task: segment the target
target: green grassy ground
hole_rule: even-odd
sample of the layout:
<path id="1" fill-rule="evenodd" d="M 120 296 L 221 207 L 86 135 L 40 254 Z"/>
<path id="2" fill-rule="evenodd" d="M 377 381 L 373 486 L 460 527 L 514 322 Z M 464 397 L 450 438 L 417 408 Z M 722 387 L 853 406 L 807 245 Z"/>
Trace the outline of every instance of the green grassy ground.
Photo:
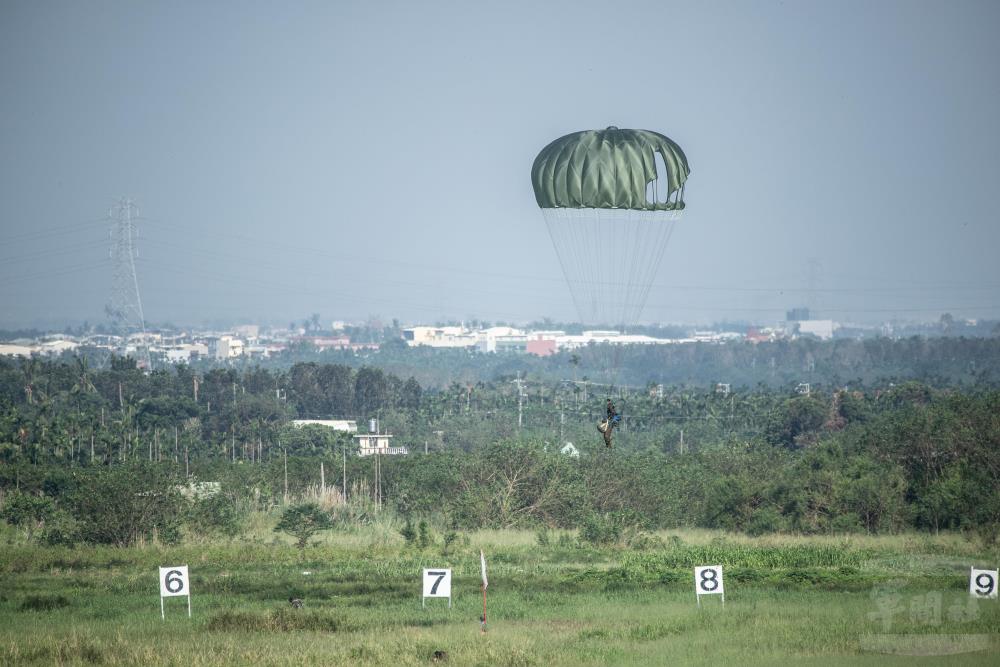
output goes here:
<path id="1" fill-rule="evenodd" d="M 699 531 L 660 534 L 662 545 L 643 550 L 582 548 L 554 534 L 550 546 L 538 547 L 533 532 L 477 532 L 447 556 L 438 545 L 421 551 L 403 546 L 398 536 L 382 528 L 326 537 L 308 549 L 302 562 L 293 547 L 262 529 L 239 541 L 210 541 L 178 547 L 44 549 L 10 542 L 0 552 L 0 662 L 7 664 L 132 664 L 419 665 L 431 663 L 435 650 L 447 651 L 449 665 L 496 665 L 717 664 L 728 659 L 746 665 L 803 662 L 811 664 L 996 664 L 1000 658 L 1000 606 L 994 601 L 968 601 L 967 566 L 997 564 L 998 556 L 958 537 L 812 538 L 777 536 L 757 539 Z M 188 620 L 184 598 L 167 599 L 167 621 L 160 620 L 156 566 L 186 563 L 191 567 L 193 618 Z M 451 566 L 454 572 L 454 607 L 436 599 L 420 608 L 420 568 Z M 691 564 L 724 564 L 727 599 L 707 598 L 696 607 Z M 478 548 L 485 548 L 490 564 L 489 632 L 479 633 Z M 304 598 L 305 609 L 291 609 L 288 596 Z M 893 609 L 889 623 L 883 624 L 884 611 Z M 886 651 L 925 654 L 918 658 Z"/>

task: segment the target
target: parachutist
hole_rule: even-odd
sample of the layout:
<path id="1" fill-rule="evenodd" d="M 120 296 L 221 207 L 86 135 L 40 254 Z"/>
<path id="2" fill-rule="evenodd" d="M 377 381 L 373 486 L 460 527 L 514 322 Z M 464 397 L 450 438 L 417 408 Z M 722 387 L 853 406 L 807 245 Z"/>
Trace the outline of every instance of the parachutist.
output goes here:
<path id="1" fill-rule="evenodd" d="M 602 433 L 606 447 L 611 449 L 612 445 L 612 434 L 613 430 L 620 422 L 621 417 L 617 412 L 613 403 L 609 397 L 606 406 L 606 418 L 598 424 L 598 430 Z"/>

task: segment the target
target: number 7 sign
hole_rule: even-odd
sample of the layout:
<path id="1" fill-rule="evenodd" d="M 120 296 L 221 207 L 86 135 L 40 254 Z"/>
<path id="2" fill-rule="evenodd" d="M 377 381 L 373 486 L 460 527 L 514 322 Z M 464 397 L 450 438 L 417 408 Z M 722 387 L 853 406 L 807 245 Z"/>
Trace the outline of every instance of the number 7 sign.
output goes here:
<path id="1" fill-rule="evenodd" d="M 449 601 L 449 609 L 451 606 L 451 568 L 441 568 L 437 569 L 423 569 L 423 583 L 422 606 L 425 606 L 425 598 L 447 598 Z"/>

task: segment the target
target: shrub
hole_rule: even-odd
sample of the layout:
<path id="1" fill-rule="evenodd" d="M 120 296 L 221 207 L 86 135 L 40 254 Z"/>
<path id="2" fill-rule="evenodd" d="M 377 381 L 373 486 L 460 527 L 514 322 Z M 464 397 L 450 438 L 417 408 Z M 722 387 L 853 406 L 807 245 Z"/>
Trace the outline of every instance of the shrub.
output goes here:
<path id="1" fill-rule="evenodd" d="M 30 595 L 23 599 L 18 608 L 21 611 L 49 611 L 71 605 L 70 602 L 65 596 L 59 595 L 50 596 L 42 595 Z"/>
<path id="2" fill-rule="evenodd" d="M 616 543 L 620 540 L 622 533 L 622 526 L 618 518 L 608 513 L 603 514 L 591 513 L 584 520 L 580 530 L 580 537 L 583 541 L 593 545 L 599 545 Z"/>
<path id="3" fill-rule="evenodd" d="M 783 522 L 781 514 L 773 508 L 769 507 L 765 507 L 756 510 L 752 515 L 746 526 L 745 531 L 749 536 L 757 536 L 781 530 Z"/>
<path id="4" fill-rule="evenodd" d="M 259 632 L 315 631 L 320 632 L 336 632 L 340 627 L 339 620 L 327 614 L 311 611 L 284 608 L 275 610 L 268 614 L 263 614 L 246 611 L 224 611 L 213 616 L 208 623 L 208 629 L 212 631 L 260 633 Z"/>
<path id="5" fill-rule="evenodd" d="M 245 527 L 246 521 L 239 511 L 234 501 L 229 497 L 221 493 L 194 501 L 189 514 L 189 525 L 199 533 L 214 533 L 232 537 L 241 533 Z"/>
<path id="6" fill-rule="evenodd" d="M 296 539 L 296 545 L 300 550 L 304 550 L 310 538 L 317 532 L 333 528 L 334 524 L 330 516 L 315 503 L 305 503 L 287 508 L 283 513 L 278 523 L 274 528 L 275 532 L 283 532 L 290 535 Z"/>
<path id="7" fill-rule="evenodd" d="M 443 548 L 442 552 L 445 556 L 448 554 L 453 544 L 457 542 L 459 537 L 458 533 L 454 530 L 449 530 L 445 532 L 443 539 Z"/>
<path id="8" fill-rule="evenodd" d="M 52 500 L 44 496 L 40 496 L 18 492 L 14 492 L 6 498 L 0 515 L 9 525 L 24 529 L 30 542 L 35 534 L 56 511 Z"/>
<path id="9" fill-rule="evenodd" d="M 416 531 L 413 526 L 412 520 L 407 516 L 404 526 L 399 532 L 406 542 L 408 544 L 412 544 L 415 542 L 417 535 Z"/>
<path id="10" fill-rule="evenodd" d="M 431 539 L 428 524 L 426 520 L 421 520 L 418 525 L 418 539 L 421 550 L 430 545 Z"/>
<path id="11" fill-rule="evenodd" d="M 40 541 L 47 546 L 74 546 L 79 540 L 79 523 L 67 513 L 61 510 L 56 510 L 48 520 L 40 537 Z"/>
<path id="12" fill-rule="evenodd" d="M 71 501 L 73 513 L 79 523 L 80 536 L 84 541 L 121 546 L 132 546 L 142 539 L 151 539 L 156 532 L 167 543 L 170 535 L 175 535 L 182 516 L 183 501 L 172 479 L 163 469 L 150 465 L 132 467 L 120 467 L 99 472 L 82 481 Z"/>

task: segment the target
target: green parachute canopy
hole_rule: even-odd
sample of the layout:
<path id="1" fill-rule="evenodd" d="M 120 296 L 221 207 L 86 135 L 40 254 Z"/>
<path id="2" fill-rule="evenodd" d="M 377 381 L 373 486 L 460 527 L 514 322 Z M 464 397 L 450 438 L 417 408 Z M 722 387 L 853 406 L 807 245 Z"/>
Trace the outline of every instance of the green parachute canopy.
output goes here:
<path id="1" fill-rule="evenodd" d="M 687 158 L 681 148 L 667 136 L 647 130 L 621 129 L 612 126 L 604 130 L 591 130 L 572 133 L 557 139 L 542 149 L 533 163 L 531 177 L 537 204 L 543 209 L 562 208 L 624 209 L 650 211 L 670 211 L 684 209 L 683 187 L 689 173 Z M 660 174 L 657 168 L 658 161 L 661 165 Z"/>
<path id="2" fill-rule="evenodd" d="M 684 213 L 684 188 L 689 172 L 687 159 L 680 147 L 667 137 L 653 131 L 612 128 L 584 131 L 563 136 L 542 149 L 533 163 L 531 174 L 535 196 L 551 238 L 581 322 L 621 331 L 639 322 L 676 222 Z"/>

